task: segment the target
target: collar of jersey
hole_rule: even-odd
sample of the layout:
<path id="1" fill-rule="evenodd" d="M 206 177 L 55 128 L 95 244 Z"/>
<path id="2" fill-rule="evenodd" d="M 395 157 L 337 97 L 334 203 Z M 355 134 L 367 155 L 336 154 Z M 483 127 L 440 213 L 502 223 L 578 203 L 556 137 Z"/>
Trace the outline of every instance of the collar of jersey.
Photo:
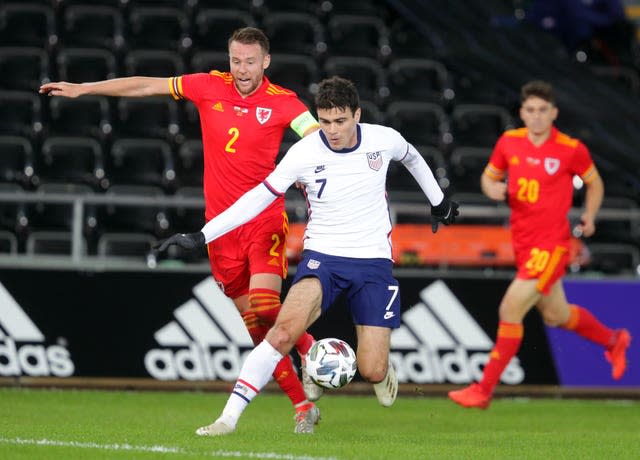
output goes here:
<path id="1" fill-rule="evenodd" d="M 320 136 L 323 142 L 327 148 L 336 153 L 349 153 L 354 151 L 360 147 L 361 141 L 361 129 L 359 124 L 356 125 L 357 131 L 357 141 L 354 147 L 337 150 L 332 149 L 324 134 L 324 132 L 320 129 Z"/>

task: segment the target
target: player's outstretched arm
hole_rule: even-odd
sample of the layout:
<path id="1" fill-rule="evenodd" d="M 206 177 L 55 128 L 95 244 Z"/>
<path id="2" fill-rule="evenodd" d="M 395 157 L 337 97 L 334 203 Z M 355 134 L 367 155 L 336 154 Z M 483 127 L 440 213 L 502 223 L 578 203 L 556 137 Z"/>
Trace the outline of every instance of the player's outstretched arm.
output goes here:
<path id="1" fill-rule="evenodd" d="M 205 224 L 201 231 L 187 234 L 175 234 L 167 239 L 160 242 L 154 247 L 160 252 L 164 252 L 170 245 L 177 245 L 188 250 L 194 250 L 209 242 L 214 240 L 254 218 L 271 204 L 277 198 L 264 184 L 260 184 L 241 197 L 231 206 L 226 210 Z"/>
<path id="2" fill-rule="evenodd" d="M 119 78 L 95 82 L 80 83 L 58 82 L 53 82 L 44 84 L 39 88 L 39 93 L 51 96 L 59 96 L 73 98 L 85 95 L 96 95 L 130 97 L 141 97 L 159 95 L 169 95 L 170 91 L 167 78 L 147 77 L 134 76 L 134 77 Z"/>

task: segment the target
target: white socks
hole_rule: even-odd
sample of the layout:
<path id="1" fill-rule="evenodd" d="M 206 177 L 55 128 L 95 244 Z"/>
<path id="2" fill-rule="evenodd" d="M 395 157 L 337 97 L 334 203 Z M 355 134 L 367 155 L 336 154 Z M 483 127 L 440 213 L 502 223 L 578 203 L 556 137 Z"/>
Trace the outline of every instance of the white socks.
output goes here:
<path id="1" fill-rule="evenodd" d="M 269 381 L 276 366 L 283 357 L 268 341 L 264 340 L 253 349 L 247 357 L 240 371 L 238 379 L 221 415 L 217 420 L 235 428 L 238 420 L 246 407 L 251 401 Z"/>

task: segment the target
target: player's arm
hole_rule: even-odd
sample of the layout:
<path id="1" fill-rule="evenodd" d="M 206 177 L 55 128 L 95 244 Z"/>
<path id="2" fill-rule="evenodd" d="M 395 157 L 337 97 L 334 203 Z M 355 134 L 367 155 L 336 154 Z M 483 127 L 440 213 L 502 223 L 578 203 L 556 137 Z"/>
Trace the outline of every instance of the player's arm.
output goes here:
<path id="1" fill-rule="evenodd" d="M 142 97 L 158 95 L 170 95 L 170 89 L 167 78 L 135 76 L 100 81 L 96 82 L 77 83 L 61 82 L 53 82 L 44 84 L 39 88 L 39 93 L 54 96 L 60 96 L 74 98 L 85 95 L 95 95 L 129 97 Z"/>
<path id="2" fill-rule="evenodd" d="M 438 224 L 450 225 L 459 214 L 458 208 L 459 204 L 446 198 L 438 184 L 431 170 L 424 159 L 412 144 L 407 144 L 407 151 L 401 161 L 415 179 L 431 203 L 431 207 L 432 229 L 433 233 L 437 232 Z"/>
<path id="3" fill-rule="evenodd" d="M 595 220 L 602 203 L 604 195 L 604 185 L 600 175 L 598 174 L 597 170 L 594 169 L 590 176 L 588 181 L 585 181 L 586 192 L 585 193 L 585 198 L 584 211 L 581 216 L 581 222 L 576 228 L 583 236 L 588 237 L 592 236 L 595 232 Z"/>
<path id="4" fill-rule="evenodd" d="M 175 234 L 160 243 L 156 248 L 161 252 L 165 250 L 172 245 L 179 245 L 185 249 L 192 250 L 218 238 L 228 232 L 238 227 L 254 218 L 271 204 L 280 194 L 272 190 L 266 182 L 257 186 L 242 196 L 232 205 L 223 212 L 211 220 L 198 232 L 187 234 Z"/>
<path id="5" fill-rule="evenodd" d="M 489 198 L 496 201 L 505 201 L 507 194 L 507 184 L 501 179 L 496 176 L 492 175 L 485 170 L 480 179 L 480 184 L 482 192 Z"/>

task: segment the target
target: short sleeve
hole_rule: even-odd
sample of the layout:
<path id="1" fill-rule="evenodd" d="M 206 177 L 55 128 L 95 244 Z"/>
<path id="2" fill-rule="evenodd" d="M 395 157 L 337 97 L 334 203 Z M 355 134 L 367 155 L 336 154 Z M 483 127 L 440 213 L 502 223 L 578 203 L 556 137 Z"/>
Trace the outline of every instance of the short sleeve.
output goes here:
<path id="1" fill-rule="evenodd" d="M 508 167 L 505 145 L 507 140 L 503 134 L 498 140 L 493 150 L 488 163 L 484 171 L 489 177 L 495 180 L 500 180 L 504 179 L 506 171 Z"/>
<path id="2" fill-rule="evenodd" d="M 204 90 L 211 81 L 211 75 L 204 73 L 197 73 L 195 74 L 188 74 L 181 76 L 171 77 L 168 82 L 170 91 L 174 99 L 179 100 L 187 99 L 197 103 L 203 96 Z"/>
<path id="3" fill-rule="evenodd" d="M 596 169 L 590 154 L 586 146 L 581 142 L 579 142 L 574 152 L 572 160 L 571 169 L 573 173 L 579 175 L 584 182 L 588 183 L 596 177 Z"/>

